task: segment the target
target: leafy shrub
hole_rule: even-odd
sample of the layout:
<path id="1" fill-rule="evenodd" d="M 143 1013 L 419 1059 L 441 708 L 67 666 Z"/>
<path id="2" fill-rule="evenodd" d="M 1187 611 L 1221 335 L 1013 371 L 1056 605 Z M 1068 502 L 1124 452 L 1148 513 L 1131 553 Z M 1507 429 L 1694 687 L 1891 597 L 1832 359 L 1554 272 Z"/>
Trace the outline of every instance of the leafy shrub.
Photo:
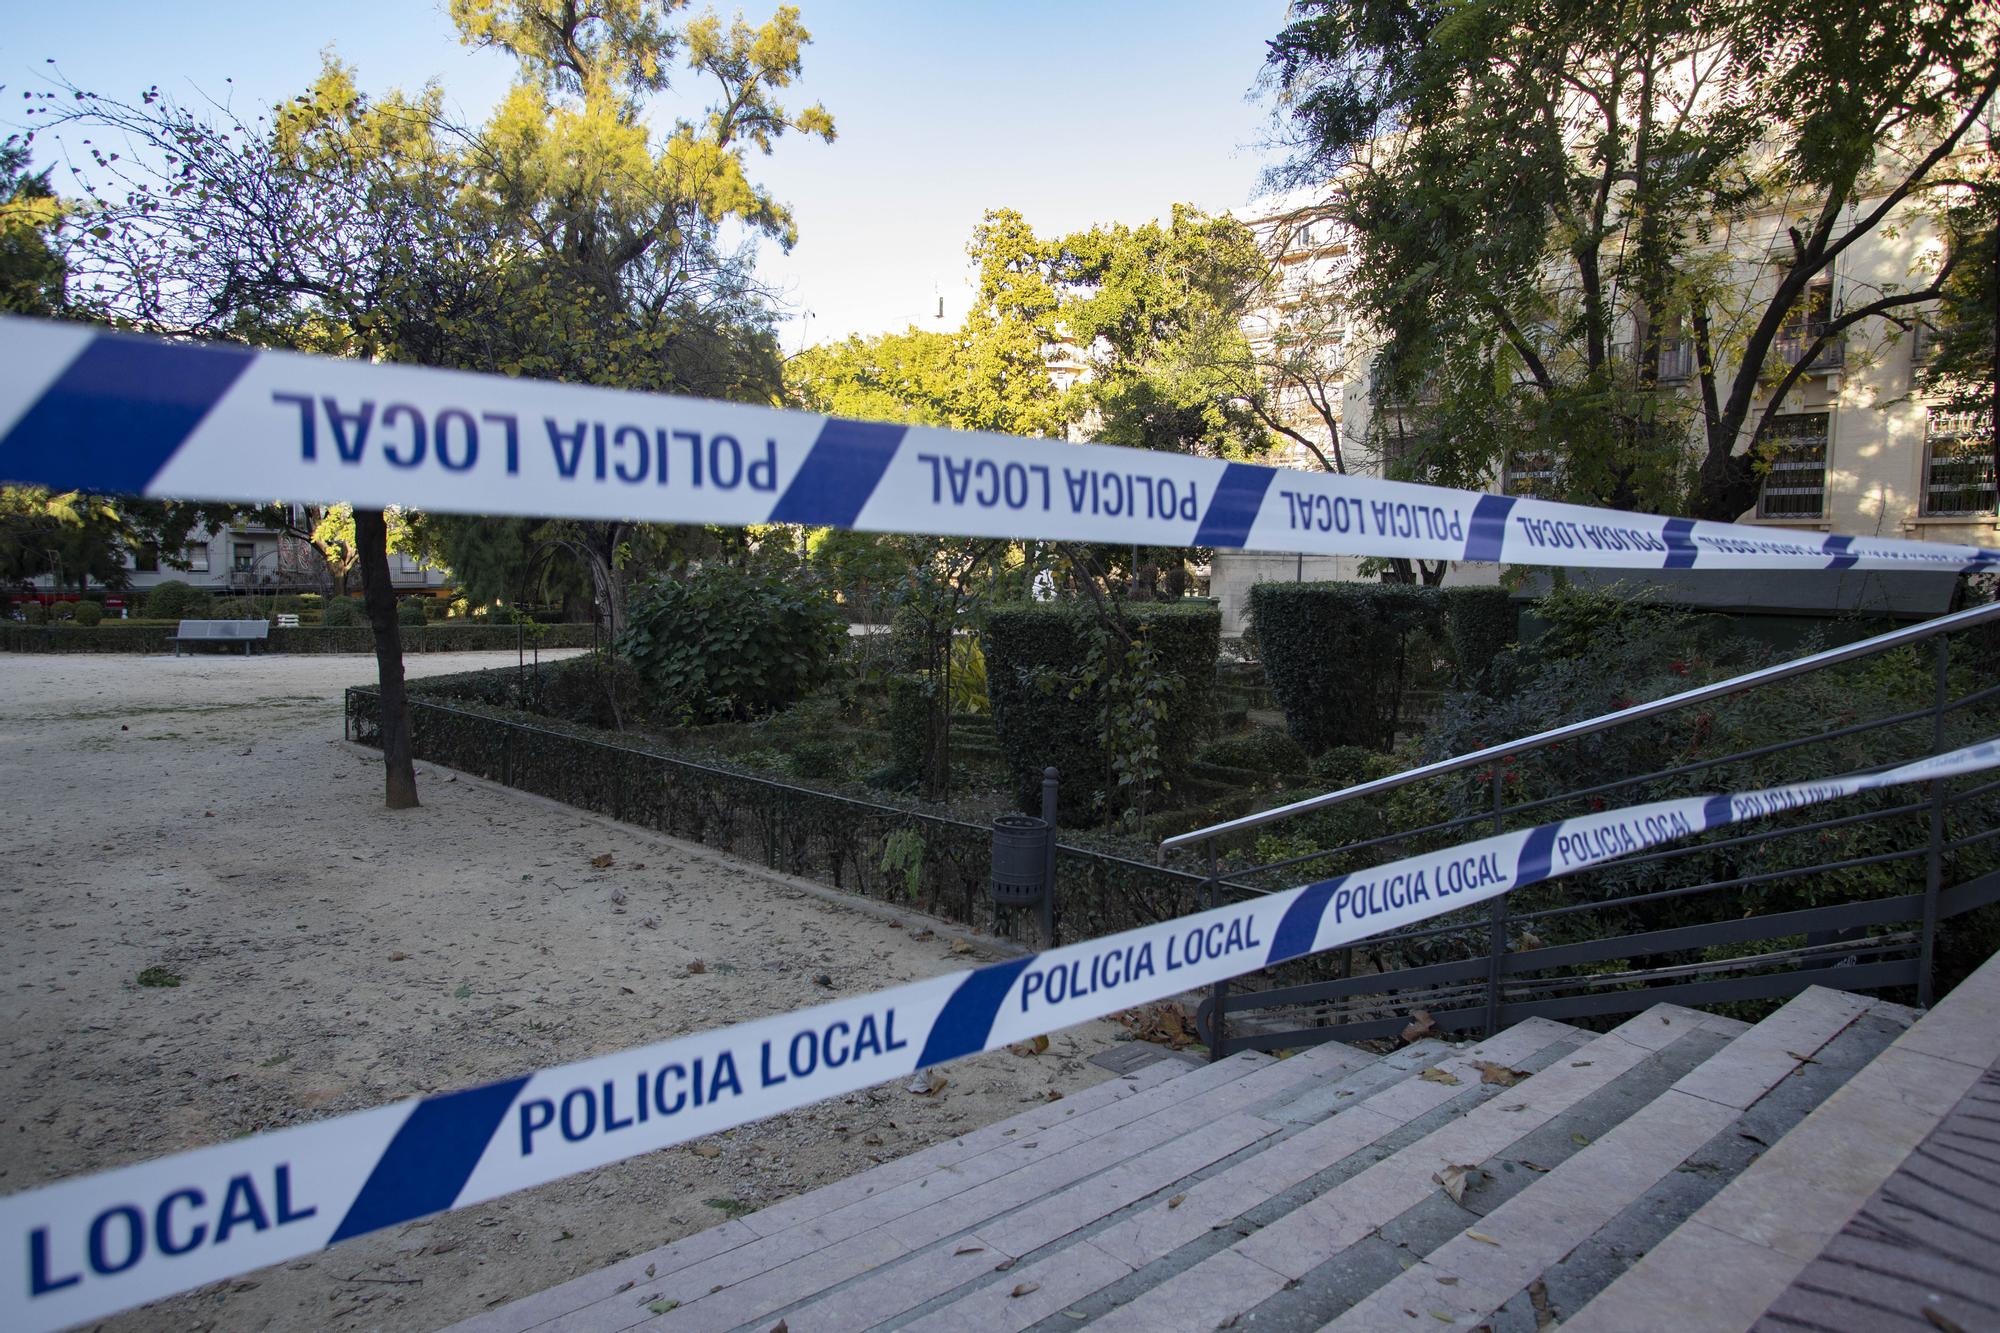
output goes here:
<path id="1" fill-rule="evenodd" d="M 1461 688 L 1475 688 L 1487 679 L 1492 662 L 1518 637 L 1518 613 L 1510 592 L 1501 587 L 1460 587 L 1441 590 L 1445 636 L 1454 668 L 1454 679 Z"/>
<path id="2" fill-rule="evenodd" d="M 1436 588 L 1339 582 L 1303 583 L 1266 582 L 1253 585 L 1249 605 L 1267 679 L 1294 738 L 1311 754 L 1336 745 L 1358 745 L 1380 750 L 1392 748 L 1412 670 L 1410 652 L 1414 636 L 1441 628 L 1443 598 Z"/>
<path id="3" fill-rule="evenodd" d="M 855 746 L 850 742 L 838 740 L 800 740 L 791 747 L 788 766 L 793 773 L 800 777 L 824 780 L 838 780 L 847 777 L 855 765 L 857 754 Z"/>
<path id="4" fill-rule="evenodd" d="M 361 605 L 353 598 L 337 597 L 328 600 L 322 608 L 321 625 L 330 628 L 350 628 L 362 625 L 365 621 Z"/>
<path id="5" fill-rule="evenodd" d="M 650 587 L 631 610 L 618 646 L 637 668 L 651 709 L 658 715 L 693 723 L 749 719 L 783 708 L 832 677 L 847 637 L 845 622 L 834 600 L 814 584 L 722 566 L 710 566 L 676 580 L 663 580 Z"/>
<path id="6" fill-rule="evenodd" d="M 86 601 L 75 604 L 73 613 L 75 622 L 80 626 L 94 627 L 100 624 L 104 618 L 104 611 L 102 606 L 96 602 Z"/>
<path id="7" fill-rule="evenodd" d="M 58 623 L 66 623 L 72 621 L 75 616 L 77 603 L 65 601 L 57 601 L 48 608 L 48 617 L 51 622 Z"/>
<path id="8" fill-rule="evenodd" d="M 602 728 L 623 728 L 641 712 L 642 689 L 639 672 L 631 662 L 604 652 L 586 654 L 551 667 L 545 665 L 537 675 L 538 689 L 527 705 L 533 712 Z"/>
<path id="9" fill-rule="evenodd" d="M 170 579 L 161 582 L 148 590 L 143 605 L 143 616 L 148 619 L 177 621 L 184 618 L 203 618 L 212 600 L 209 596 L 181 580 Z"/>
<path id="10" fill-rule="evenodd" d="M 1359 746 L 1334 746 L 1312 761 L 1310 770 L 1313 777 L 1331 790 L 1337 790 L 1358 784 L 1380 775 L 1372 771 L 1379 757 L 1375 752 Z"/>
<path id="11" fill-rule="evenodd" d="M 924 677 L 911 673 L 900 673 L 889 677 L 887 727 L 890 749 L 890 767 L 880 778 L 880 785 L 901 787 L 916 781 L 922 772 L 928 752 L 929 706 L 928 684 Z"/>
<path id="12" fill-rule="evenodd" d="M 1136 661 L 1090 607 L 1058 602 L 999 607 L 989 614 L 984 638 L 994 727 L 1021 810 L 1038 811 L 1043 768 L 1053 765 L 1062 773 L 1060 819 L 1070 825 L 1117 812 L 1122 787 L 1170 787 L 1184 775 L 1201 741 L 1213 728 L 1220 614 L 1210 605 L 1125 604 L 1123 624 L 1144 661 Z M 1149 735 L 1134 734 L 1133 718 L 1143 723 Z M 1150 775 L 1133 771 L 1135 762 L 1149 766 Z"/>
<path id="13" fill-rule="evenodd" d="M 984 714 L 990 711 L 986 660 L 980 644 L 976 638 L 960 636 L 951 643 L 948 665 L 948 691 L 950 707 L 954 713 Z"/>
<path id="14" fill-rule="evenodd" d="M 1305 774 L 1310 766 L 1305 750 L 1284 731 L 1269 727 L 1258 727 L 1249 731 L 1221 738 L 1202 748 L 1196 757 L 1200 762 L 1273 774 Z"/>
<path id="15" fill-rule="evenodd" d="M 400 626 L 407 627 L 421 627 L 427 622 L 422 600 L 413 598 L 400 601 L 397 610 L 397 619 Z"/>
<path id="16" fill-rule="evenodd" d="M 43 625 L 49 620 L 46 608 L 40 602 L 28 602 L 21 607 L 24 623 L 31 625 Z"/>

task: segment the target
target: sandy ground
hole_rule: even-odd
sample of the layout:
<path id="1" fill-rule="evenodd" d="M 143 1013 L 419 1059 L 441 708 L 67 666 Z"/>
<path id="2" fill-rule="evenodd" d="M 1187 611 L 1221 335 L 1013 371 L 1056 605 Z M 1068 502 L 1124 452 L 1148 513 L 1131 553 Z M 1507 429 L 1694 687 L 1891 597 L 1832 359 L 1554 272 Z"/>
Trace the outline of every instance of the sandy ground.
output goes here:
<path id="1" fill-rule="evenodd" d="M 0 1193 L 435 1090 L 467 1085 L 950 970 L 972 961 L 949 948 L 964 932 L 813 893 L 737 860 L 422 766 L 422 809 L 392 814 L 381 808 L 379 762 L 341 740 L 340 689 L 371 674 L 358 657 L 146 658 L 0 655 L 0 787 L 9 794 L 0 865 Z M 1118 1029 L 1102 1022 L 1063 1033 L 1038 1058 L 999 1051 L 951 1066 L 943 1091 L 921 1097 L 893 1084 L 339 1247 L 118 1317 L 108 1329 L 431 1329 L 721 1221 L 1110 1076 L 1082 1057 L 1109 1046 Z M 511 653 L 413 657 L 416 674 L 512 663 Z M 176 988 L 140 987 L 139 972 L 159 966 L 184 978 Z"/>

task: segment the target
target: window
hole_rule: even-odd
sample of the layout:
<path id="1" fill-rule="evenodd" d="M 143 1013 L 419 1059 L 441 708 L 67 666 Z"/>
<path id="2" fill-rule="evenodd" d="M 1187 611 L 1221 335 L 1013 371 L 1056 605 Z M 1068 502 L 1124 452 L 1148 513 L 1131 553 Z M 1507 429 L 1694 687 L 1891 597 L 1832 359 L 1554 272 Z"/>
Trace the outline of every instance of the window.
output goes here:
<path id="1" fill-rule="evenodd" d="M 1939 318 L 1934 310 L 1918 316 L 1913 322 L 1911 333 L 1912 365 L 1918 367 L 1925 366 L 1935 358 L 1940 332 L 1935 322 Z"/>
<path id="2" fill-rule="evenodd" d="M 1833 286 L 1831 277 L 1812 281 L 1798 304 L 1785 316 L 1773 345 L 1773 352 L 1786 366 L 1797 363 L 1812 345 L 1826 330 L 1833 316 Z M 1812 370 L 1837 369 L 1844 363 L 1844 348 L 1836 338 L 1821 349 L 1808 368 Z"/>
<path id="3" fill-rule="evenodd" d="M 138 572 L 157 572 L 160 564 L 159 551 L 157 546 L 149 542 L 134 547 L 132 551 L 133 569 Z"/>
<path id="4" fill-rule="evenodd" d="M 1932 407 L 1927 414 L 1924 481 L 1920 511 L 1925 516 L 1992 514 L 1996 508 L 1995 464 L 1991 416 L 1979 411 L 1952 411 Z"/>
<path id="5" fill-rule="evenodd" d="M 190 545 L 182 549 L 182 556 L 190 572 L 208 572 L 210 568 L 210 549 L 206 543 Z"/>
<path id="6" fill-rule="evenodd" d="M 1502 490 L 1506 495 L 1546 499 L 1559 499 L 1554 452 L 1547 450 L 1517 450 L 1509 455 L 1502 472 Z"/>
<path id="7" fill-rule="evenodd" d="M 1823 515 L 1829 415 L 1823 412 L 1782 415 L 1773 418 L 1760 447 L 1772 460 L 1763 482 L 1757 512 L 1759 518 L 1817 518 Z"/>
<path id="8" fill-rule="evenodd" d="M 232 570 L 239 573 L 246 573 L 251 570 L 255 559 L 255 548 L 253 543 L 237 542 L 233 544 Z"/>

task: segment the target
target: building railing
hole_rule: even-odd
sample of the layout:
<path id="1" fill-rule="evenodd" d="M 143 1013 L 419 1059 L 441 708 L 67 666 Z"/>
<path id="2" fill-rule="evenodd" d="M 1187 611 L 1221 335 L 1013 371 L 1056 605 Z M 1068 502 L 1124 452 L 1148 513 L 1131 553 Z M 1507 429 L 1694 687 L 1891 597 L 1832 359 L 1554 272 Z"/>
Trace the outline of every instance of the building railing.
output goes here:
<path id="1" fill-rule="evenodd" d="M 1516 895 L 1214 989 L 1197 1016 L 1213 1055 L 1396 1035 L 1421 1009 L 1438 1031 L 1498 1028 L 1534 1015 L 1559 1018 L 1638 1012 L 1658 1001 L 1700 1004 L 1779 998 L 1818 984 L 1853 990 L 1906 989 L 1920 1005 L 1932 999 L 1940 923 L 2000 899 L 2000 781 L 1965 779 L 1929 783 L 1920 795 L 1890 793 L 1828 815 L 1775 816 L 1747 830 L 1663 848 Z M 1164 840 L 1160 856 L 1201 855 L 1211 904 L 1325 878 L 1330 872 L 1615 805 L 1757 784 L 1742 777 L 1775 760 L 1850 768 L 1859 741 L 1871 772 L 1951 748 L 1951 732 L 2000 730 L 2000 604 L 1982 606 Z M 1509 797 L 1509 774 L 1533 765 L 1569 773 L 1586 744 L 1608 753 L 1611 739 L 1655 718 L 1693 720 L 1741 696 L 1778 698 L 1786 682 L 1920 648 L 1931 657 L 1926 703 L 1836 725 L 1808 718 L 1789 735 L 1775 722 L 1768 743 L 1629 774 L 1612 767 L 1550 796 Z M 1428 783 L 1448 818 L 1260 864 L 1240 863 L 1254 831 Z M 1758 911 L 1760 901 L 1802 883 L 1822 900 L 1796 910 Z"/>

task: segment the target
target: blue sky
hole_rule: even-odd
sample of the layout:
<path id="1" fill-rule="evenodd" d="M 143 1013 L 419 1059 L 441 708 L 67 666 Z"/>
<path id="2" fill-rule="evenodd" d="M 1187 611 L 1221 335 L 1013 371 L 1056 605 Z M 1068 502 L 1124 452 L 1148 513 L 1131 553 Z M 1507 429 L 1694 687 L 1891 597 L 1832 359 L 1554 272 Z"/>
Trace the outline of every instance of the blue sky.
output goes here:
<path id="1" fill-rule="evenodd" d="M 1045 234 L 1111 221 L 1143 222 L 1183 199 L 1213 210 L 1243 209 L 1256 194 L 1268 113 L 1247 97 L 1260 69 L 1265 41 L 1283 25 L 1284 0 L 797 0 L 814 39 L 791 97 L 800 106 L 824 101 L 841 131 L 837 144 L 787 140 L 754 170 L 797 214 L 801 242 L 789 256 L 766 245 L 761 269 L 794 308 L 785 346 L 918 323 L 934 327 L 939 295 L 954 325 L 969 300 L 964 244 L 985 208 L 1015 207 Z M 0 83 L 16 107 L 22 90 L 43 86 L 49 57 L 80 87 L 129 98 L 154 81 L 176 97 L 229 99 L 242 115 L 299 91 L 329 46 L 356 68 L 369 91 L 439 80 L 458 111 L 477 119 L 503 91 L 512 70 L 506 57 L 459 47 L 442 0 L 350 0 L 342 4 L 263 0 L 71 0 L 12 15 L 0 30 Z M 768 16 L 769 6 L 745 9 L 752 21 Z"/>

